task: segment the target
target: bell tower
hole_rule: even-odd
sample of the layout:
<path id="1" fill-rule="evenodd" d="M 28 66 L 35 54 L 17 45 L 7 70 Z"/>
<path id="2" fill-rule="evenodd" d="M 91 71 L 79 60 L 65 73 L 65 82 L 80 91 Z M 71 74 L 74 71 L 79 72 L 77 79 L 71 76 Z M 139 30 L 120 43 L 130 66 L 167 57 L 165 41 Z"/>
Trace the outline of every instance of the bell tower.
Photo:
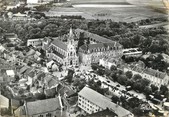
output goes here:
<path id="1" fill-rule="evenodd" d="M 74 35 L 72 27 L 71 27 L 69 31 L 67 43 L 68 44 L 67 47 L 68 56 L 67 59 L 68 57 L 68 62 L 69 66 L 76 66 L 78 63 L 78 58 L 76 52 L 76 48 L 74 38 L 75 40 L 75 35 Z"/>

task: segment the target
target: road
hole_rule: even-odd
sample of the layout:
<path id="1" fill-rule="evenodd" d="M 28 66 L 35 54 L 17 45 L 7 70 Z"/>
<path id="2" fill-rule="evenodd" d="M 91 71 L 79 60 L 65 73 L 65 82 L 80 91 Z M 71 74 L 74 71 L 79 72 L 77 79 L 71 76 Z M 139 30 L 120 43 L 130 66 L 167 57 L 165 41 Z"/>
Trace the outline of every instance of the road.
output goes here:
<path id="1" fill-rule="evenodd" d="M 108 80 L 110 81 L 108 84 L 107 80 L 109 79 L 105 79 L 107 78 L 101 76 L 97 76 L 98 78 L 101 82 L 105 82 L 109 85 L 115 87 L 117 86 L 115 85 L 120 85 L 120 87 L 117 88 L 121 91 L 123 90 L 127 90 L 126 89 L 123 85 L 121 85 L 119 83 L 111 81 L 112 80 Z M 140 99 L 145 101 L 146 98 L 144 94 L 138 93 L 132 90 L 130 91 L 128 91 L 128 93 L 132 94 Z"/>
<path id="2" fill-rule="evenodd" d="M 139 26 L 139 28 L 152 28 L 164 26 L 168 25 L 168 22 L 163 22 L 161 23 L 148 25 Z"/>

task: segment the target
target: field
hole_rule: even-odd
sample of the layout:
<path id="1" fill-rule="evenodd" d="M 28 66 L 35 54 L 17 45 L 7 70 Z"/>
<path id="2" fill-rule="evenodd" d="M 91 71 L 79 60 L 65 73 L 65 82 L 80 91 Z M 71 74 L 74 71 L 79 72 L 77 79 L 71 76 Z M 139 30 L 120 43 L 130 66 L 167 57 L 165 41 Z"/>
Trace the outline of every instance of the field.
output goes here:
<path id="1" fill-rule="evenodd" d="M 160 13 L 156 12 L 152 9 L 147 8 L 143 7 L 121 7 L 117 8 L 119 7 L 100 8 L 92 7 L 94 8 L 89 7 L 91 8 L 84 7 L 86 8 L 82 7 L 84 8 L 75 8 L 79 11 L 84 12 L 84 13 L 89 15 L 95 18 L 96 19 L 111 19 L 115 21 L 119 21 L 124 22 L 122 21 L 128 22 L 132 22 L 137 21 L 143 19 L 155 17 L 162 17 L 167 15 Z"/>

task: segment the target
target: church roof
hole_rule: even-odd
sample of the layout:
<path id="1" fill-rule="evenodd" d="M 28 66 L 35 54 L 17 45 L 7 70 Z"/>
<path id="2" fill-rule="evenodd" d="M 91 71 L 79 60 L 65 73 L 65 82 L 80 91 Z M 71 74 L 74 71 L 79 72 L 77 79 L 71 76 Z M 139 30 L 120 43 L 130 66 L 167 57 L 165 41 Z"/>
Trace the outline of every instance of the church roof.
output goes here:
<path id="1" fill-rule="evenodd" d="M 52 44 L 66 51 L 67 51 L 67 45 L 63 42 L 58 39 L 54 39 L 56 40 L 53 40 Z"/>

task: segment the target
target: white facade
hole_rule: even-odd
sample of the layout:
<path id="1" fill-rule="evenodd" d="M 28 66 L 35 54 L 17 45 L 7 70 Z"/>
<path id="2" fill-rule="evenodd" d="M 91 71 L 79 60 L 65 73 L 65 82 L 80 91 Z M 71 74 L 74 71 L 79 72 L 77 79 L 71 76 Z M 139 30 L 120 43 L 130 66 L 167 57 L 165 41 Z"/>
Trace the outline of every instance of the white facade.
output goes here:
<path id="1" fill-rule="evenodd" d="M 38 38 L 40 39 L 28 39 L 27 42 L 27 46 L 33 45 L 31 46 L 36 47 L 42 46 L 42 44 L 43 38 Z"/>
<path id="2" fill-rule="evenodd" d="M 114 61 L 115 62 L 111 62 L 109 61 L 104 59 L 100 59 L 99 61 L 99 65 L 101 65 L 105 67 L 106 68 L 110 69 L 112 65 L 116 66 L 116 62 Z M 117 58 L 116 57 L 116 59 L 117 59 Z"/>
<path id="3" fill-rule="evenodd" d="M 105 109 L 109 108 L 108 109 L 112 111 L 120 117 L 126 116 L 129 117 L 134 117 L 134 115 L 132 113 L 118 105 L 110 101 L 112 100 L 108 98 L 93 90 L 87 87 L 84 87 L 78 94 L 78 107 L 79 107 L 87 113 L 90 114 L 105 110 Z"/>
<path id="4" fill-rule="evenodd" d="M 153 74 L 155 75 L 150 74 L 146 71 L 151 70 L 152 70 L 153 73 L 155 70 L 148 68 L 144 69 L 143 68 L 141 72 L 130 68 L 124 68 L 124 72 L 130 71 L 134 74 L 132 75 L 138 74 L 142 76 L 142 78 L 144 78 L 148 80 L 153 84 L 159 87 L 162 85 L 166 85 L 167 86 L 169 82 L 169 76 L 165 73 L 159 71 L 155 71 L 157 72 Z"/>
<path id="5" fill-rule="evenodd" d="M 128 49 L 123 49 L 123 55 L 126 57 L 138 57 L 142 55 L 142 51 L 141 51 L 137 48 L 130 48 Z"/>

